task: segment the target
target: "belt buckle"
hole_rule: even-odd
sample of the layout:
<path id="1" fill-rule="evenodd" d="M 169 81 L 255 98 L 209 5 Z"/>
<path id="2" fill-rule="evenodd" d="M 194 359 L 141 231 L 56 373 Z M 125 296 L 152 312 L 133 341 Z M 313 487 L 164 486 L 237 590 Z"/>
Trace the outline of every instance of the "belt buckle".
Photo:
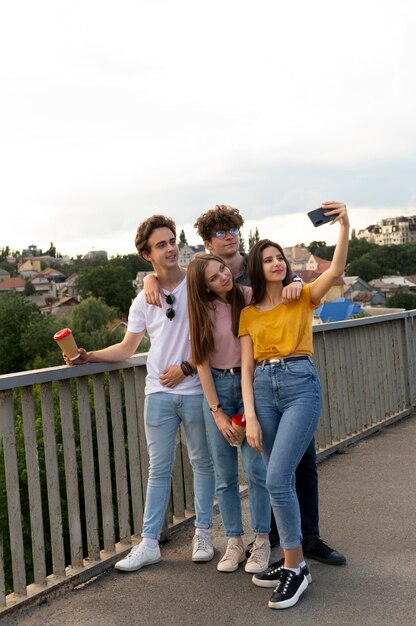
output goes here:
<path id="1" fill-rule="evenodd" d="M 269 364 L 278 364 L 283 360 L 280 358 L 273 358 L 268 360 Z"/>
<path id="2" fill-rule="evenodd" d="M 236 368 L 229 368 L 229 371 L 231 375 L 236 375 L 237 373 Z"/>

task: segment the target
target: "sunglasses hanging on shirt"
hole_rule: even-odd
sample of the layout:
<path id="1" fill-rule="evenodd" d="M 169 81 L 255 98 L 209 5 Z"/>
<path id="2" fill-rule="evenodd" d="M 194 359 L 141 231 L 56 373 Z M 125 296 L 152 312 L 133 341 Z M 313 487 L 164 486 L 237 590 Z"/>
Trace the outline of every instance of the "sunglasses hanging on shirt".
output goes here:
<path id="1" fill-rule="evenodd" d="M 175 316 L 175 310 L 174 310 L 172 305 L 173 305 L 175 301 L 175 297 L 171 294 L 170 294 L 166 296 L 166 302 L 169 306 L 169 307 L 166 311 L 166 316 L 171 322 Z"/>

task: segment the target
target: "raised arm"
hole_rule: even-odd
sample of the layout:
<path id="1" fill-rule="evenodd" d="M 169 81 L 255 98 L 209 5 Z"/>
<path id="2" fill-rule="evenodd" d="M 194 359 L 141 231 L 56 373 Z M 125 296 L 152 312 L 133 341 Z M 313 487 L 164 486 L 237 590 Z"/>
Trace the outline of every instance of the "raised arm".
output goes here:
<path id="1" fill-rule="evenodd" d="M 250 335 L 244 335 L 240 337 L 242 368 L 241 383 L 242 381 L 242 392 L 244 407 L 244 413 L 246 421 L 246 438 L 250 446 L 259 451 L 262 451 L 262 431 L 255 412 L 253 385 L 253 380 L 255 365 L 253 350 L 253 344 Z"/>
<path id="2" fill-rule="evenodd" d="M 328 209 L 325 215 L 333 215 L 334 219 L 331 223 L 339 222 L 340 226 L 340 230 L 338 239 L 330 267 L 315 280 L 310 286 L 312 300 L 315 302 L 319 301 L 329 290 L 335 282 L 343 273 L 345 269 L 347 258 L 349 238 L 349 220 L 346 205 L 342 203 L 333 201 L 322 203 L 324 208 Z"/>

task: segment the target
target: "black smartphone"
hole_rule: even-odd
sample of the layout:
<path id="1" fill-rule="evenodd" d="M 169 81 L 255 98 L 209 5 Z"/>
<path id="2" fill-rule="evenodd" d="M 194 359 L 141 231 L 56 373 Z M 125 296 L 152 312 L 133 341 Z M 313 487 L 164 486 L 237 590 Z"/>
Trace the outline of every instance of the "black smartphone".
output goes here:
<path id="1" fill-rule="evenodd" d="M 332 209 L 326 209 L 321 207 L 311 211 L 307 213 L 308 216 L 312 222 L 315 227 L 317 227 L 332 221 L 337 215 L 327 216 L 324 215 L 325 212 Z"/>

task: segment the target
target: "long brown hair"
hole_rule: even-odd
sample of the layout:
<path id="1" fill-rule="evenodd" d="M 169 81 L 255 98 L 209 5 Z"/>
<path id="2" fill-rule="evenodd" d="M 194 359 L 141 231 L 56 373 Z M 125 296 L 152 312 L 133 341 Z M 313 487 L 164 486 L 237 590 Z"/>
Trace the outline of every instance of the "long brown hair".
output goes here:
<path id="1" fill-rule="evenodd" d="M 214 341 L 211 318 L 208 309 L 213 307 L 217 296 L 207 289 L 205 281 L 205 270 L 209 262 L 215 260 L 224 265 L 224 260 L 217 256 L 212 254 L 201 253 L 196 255 L 190 263 L 187 272 L 188 306 L 192 358 L 195 365 L 199 365 L 208 359 L 210 354 L 214 349 Z M 238 330 L 240 314 L 245 305 L 244 294 L 233 278 L 233 287 L 226 295 L 228 302 L 231 306 L 231 316 L 232 320 L 231 329 L 234 335 L 238 337 Z"/>
<path id="2" fill-rule="evenodd" d="M 292 277 L 292 272 L 289 261 L 287 259 L 281 246 L 275 242 L 268 239 L 264 239 L 257 242 L 250 251 L 248 258 L 248 273 L 252 290 L 252 304 L 257 304 L 261 302 L 265 296 L 266 292 L 266 281 L 264 277 L 262 254 L 263 250 L 268 247 L 274 247 L 280 252 L 287 267 L 286 275 L 282 282 L 283 286 L 290 284 Z"/>

